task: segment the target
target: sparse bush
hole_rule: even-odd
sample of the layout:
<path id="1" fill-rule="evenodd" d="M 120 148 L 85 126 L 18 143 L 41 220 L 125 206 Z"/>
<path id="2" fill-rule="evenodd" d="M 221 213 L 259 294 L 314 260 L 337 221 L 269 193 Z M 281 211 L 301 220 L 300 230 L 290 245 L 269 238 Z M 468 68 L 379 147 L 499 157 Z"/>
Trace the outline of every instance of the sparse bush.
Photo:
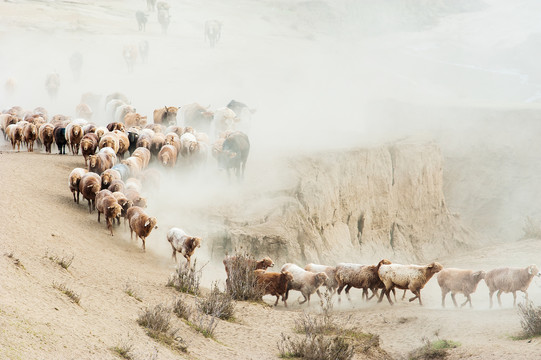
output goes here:
<path id="1" fill-rule="evenodd" d="M 202 270 L 204 266 L 197 270 L 196 267 L 197 260 L 195 259 L 192 267 L 179 266 L 178 268 L 169 278 L 166 286 L 172 287 L 181 292 L 197 295 L 199 294 L 199 289 Z"/>
<path id="2" fill-rule="evenodd" d="M 60 284 L 53 282 L 53 287 L 58 290 L 65 294 L 67 296 L 75 303 L 79 305 L 80 305 L 80 295 L 75 292 L 67 287 L 65 284 Z"/>
<path id="3" fill-rule="evenodd" d="M 231 295 L 220 290 L 217 283 L 213 283 L 212 287 L 211 292 L 208 297 L 200 298 L 196 299 L 196 304 L 198 309 L 205 314 L 225 320 L 232 319 L 234 315 L 235 303 Z"/>
<path id="4" fill-rule="evenodd" d="M 424 337 L 423 340 L 424 345 L 417 349 L 411 352 L 408 356 L 410 360 L 420 360 L 441 359 L 445 359 L 448 355 L 448 349 L 459 347 L 460 343 L 449 340 L 439 339 L 435 341 L 431 342 L 427 337 Z"/>
<path id="5" fill-rule="evenodd" d="M 171 314 L 170 309 L 160 304 L 150 308 L 146 308 L 141 314 L 137 320 L 137 323 L 141 326 L 147 328 L 147 334 L 156 340 L 169 346 L 170 348 L 184 352 L 187 352 L 187 347 L 184 341 L 180 336 L 176 336 L 178 329 L 170 331 L 171 329 Z"/>
<path id="6" fill-rule="evenodd" d="M 189 316 L 192 310 L 190 306 L 186 304 L 184 300 L 180 297 L 178 297 L 173 304 L 173 313 L 177 315 L 180 318 L 187 320 L 189 320 Z"/>
<path id="7" fill-rule="evenodd" d="M 71 255 L 71 257 L 67 256 L 64 256 L 60 257 L 56 255 L 49 255 L 47 251 L 46 253 L 46 257 L 53 262 L 59 265 L 66 270 L 70 267 L 73 261 L 75 255 Z"/>
<path id="8" fill-rule="evenodd" d="M 130 341 L 124 340 L 121 343 L 116 346 L 112 348 L 112 351 L 119 355 L 121 357 L 127 360 L 129 360 L 133 359 L 133 351 L 134 345 Z"/>
<path id="9" fill-rule="evenodd" d="M 523 233 L 524 231 L 523 239 L 529 239 L 533 238 L 537 239 L 541 239 L 541 222 L 535 220 L 530 217 L 526 217 L 525 223 L 523 227 Z"/>
<path id="10" fill-rule="evenodd" d="M 245 253 L 242 253 L 230 258 L 228 268 L 229 272 L 229 276 L 226 282 L 227 292 L 231 295 L 234 300 L 245 301 L 260 301 L 264 293 L 264 289 L 262 289 L 257 284 L 257 279 L 254 271 L 256 266 L 248 264 L 255 264 L 255 259 L 251 256 Z"/>
<path id="11" fill-rule="evenodd" d="M 323 335 L 308 335 L 300 339 L 296 339 L 281 333 L 281 341 L 278 342 L 278 347 L 281 358 L 287 358 L 298 357 L 309 360 L 345 360 L 353 358 L 354 353 L 354 347 L 342 336 L 327 337 Z"/>
<path id="12" fill-rule="evenodd" d="M 528 338 L 537 336 L 541 336 L 541 307 L 535 306 L 532 301 L 527 301 L 524 303 L 518 303 L 518 309 L 519 315 L 521 319 L 521 324 L 523 331 L 523 337 Z"/>
<path id="13" fill-rule="evenodd" d="M 207 338 L 214 338 L 214 332 L 218 324 L 217 318 L 213 316 L 207 315 L 201 312 L 198 312 L 192 322 L 187 323 L 196 330 L 201 333 Z"/>
<path id="14" fill-rule="evenodd" d="M 141 314 L 137 320 L 138 324 L 148 329 L 160 332 L 166 332 L 171 328 L 170 319 L 170 312 L 168 308 L 160 304 L 150 308 L 146 308 Z"/>
<path id="15" fill-rule="evenodd" d="M 139 296 L 137 291 L 136 290 L 131 284 L 127 283 L 126 283 L 124 288 L 124 292 L 128 295 L 132 297 L 137 300 L 137 301 L 142 302 L 142 300 Z"/>

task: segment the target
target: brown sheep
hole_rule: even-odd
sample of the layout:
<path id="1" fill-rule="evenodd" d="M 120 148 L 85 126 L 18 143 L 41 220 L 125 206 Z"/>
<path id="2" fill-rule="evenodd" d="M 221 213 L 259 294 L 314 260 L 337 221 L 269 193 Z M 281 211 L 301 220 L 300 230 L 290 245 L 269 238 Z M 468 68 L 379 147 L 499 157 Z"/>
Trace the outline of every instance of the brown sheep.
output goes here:
<path id="1" fill-rule="evenodd" d="M 82 127 L 83 131 L 83 134 L 86 135 L 90 133 L 96 133 L 97 128 L 95 124 L 87 124 Z"/>
<path id="2" fill-rule="evenodd" d="M 175 147 L 177 151 L 177 153 L 180 152 L 181 147 L 180 138 L 177 134 L 173 132 L 166 133 L 164 145 L 171 145 Z"/>
<path id="3" fill-rule="evenodd" d="M 171 145 L 164 145 L 161 149 L 158 154 L 158 161 L 165 167 L 174 167 L 176 163 L 177 159 L 177 151 L 175 147 Z"/>
<path id="4" fill-rule="evenodd" d="M 145 242 L 146 239 L 154 228 L 157 228 L 157 219 L 154 217 L 149 217 L 144 211 L 141 207 L 133 206 L 128 209 L 127 214 L 129 224 L 130 228 L 130 237 L 132 240 L 134 231 L 137 237 L 141 238 L 142 242 L 142 247 L 143 251 L 146 251 Z"/>
<path id="5" fill-rule="evenodd" d="M 82 128 L 78 123 L 72 122 L 66 126 L 65 135 L 67 144 L 73 156 L 78 154 L 81 140 L 84 136 Z"/>
<path id="6" fill-rule="evenodd" d="M 25 145 L 26 145 L 29 152 L 33 152 L 34 144 L 37 138 L 38 132 L 36 126 L 31 123 L 24 126 L 23 131 Z"/>
<path id="7" fill-rule="evenodd" d="M 144 164 L 142 159 L 136 156 L 131 156 L 126 159 L 121 161 L 121 165 L 122 164 L 126 165 L 129 168 L 130 172 L 133 176 L 137 176 L 142 170 L 143 168 L 143 164 Z"/>
<path id="8" fill-rule="evenodd" d="M 123 119 L 126 128 L 137 127 L 144 127 L 147 123 L 147 116 L 141 116 L 140 114 L 136 113 L 129 113 L 125 115 L 124 120 Z"/>
<path id="9" fill-rule="evenodd" d="M 109 132 L 113 132 L 116 130 L 123 132 L 125 131 L 125 126 L 123 123 L 119 122 L 114 122 L 107 124 L 107 126 L 106 127 Z"/>
<path id="10" fill-rule="evenodd" d="M 116 191 L 111 194 L 115 197 L 115 198 L 120 206 L 122 207 L 122 211 L 121 215 L 124 219 L 124 227 L 126 224 L 127 215 L 127 211 L 132 205 L 133 207 L 133 202 L 128 199 L 122 192 Z M 118 220 L 118 224 L 120 222 L 119 218 Z"/>
<path id="11" fill-rule="evenodd" d="M 160 124 L 156 124 L 152 123 L 154 124 L 149 124 L 145 125 L 144 129 L 149 129 L 153 131 L 156 135 L 156 133 L 163 134 L 163 126 Z"/>
<path id="12" fill-rule="evenodd" d="M 446 268 L 439 272 L 437 279 L 442 292 L 442 307 L 445 307 L 445 298 L 448 292 L 451 292 L 451 297 L 455 306 L 458 307 L 455 297 L 456 293 L 463 293 L 467 300 L 460 306 L 462 307 L 469 302 L 471 308 L 472 306 L 470 294 L 475 292 L 478 284 L 481 280 L 485 278 L 486 274 L 484 271 L 476 271 L 464 269 Z"/>
<path id="13" fill-rule="evenodd" d="M 378 272 L 381 265 L 388 265 L 392 263 L 389 260 L 383 259 L 376 265 L 364 265 L 345 263 L 338 264 L 336 267 L 336 272 L 335 276 L 338 288 L 337 292 L 339 296 L 343 288 L 345 287 L 346 297 L 350 300 L 349 290 L 353 287 L 358 288 L 363 290 L 362 297 L 366 299 L 367 301 L 377 294 L 377 289 L 384 289 L 385 286 L 379 277 Z M 368 289 L 372 290 L 372 296 L 368 297 Z"/>
<path id="14" fill-rule="evenodd" d="M 79 184 L 82 177 L 88 172 L 86 169 L 80 168 L 77 168 L 73 169 L 69 176 L 68 183 L 70 189 L 73 195 L 74 203 L 75 201 L 78 205 L 79 203 L 79 199 L 80 191 Z"/>
<path id="15" fill-rule="evenodd" d="M 534 276 L 541 276 L 539 270 L 536 265 L 531 265 L 525 268 L 511 268 L 507 267 L 494 269 L 487 272 L 485 278 L 485 282 L 489 289 L 490 307 L 492 308 L 493 304 L 492 297 L 495 291 L 498 291 L 497 296 L 499 305 L 501 306 L 501 299 L 500 297 L 502 292 L 512 292 L 514 300 L 512 305 L 516 307 L 516 291 L 522 291 L 525 295 L 528 301 L 528 295 L 527 290 Z"/>
<path id="16" fill-rule="evenodd" d="M 103 171 L 100 176 L 101 180 L 101 188 L 104 189 L 108 189 L 108 188 L 112 181 L 117 180 L 121 180 L 121 177 L 119 172 L 115 170 L 111 169 L 106 169 L 108 170 Z"/>
<path id="17" fill-rule="evenodd" d="M 116 219 L 121 215 L 122 211 L 122 207 L 118 203 L 116 199 L 109 190 L 101 190 L 96 196 L 96 207 L 98 214 L 98 222 L 100 222 L 100 214 L 103 213 L 106 218 L 107 229 L 108 228 L 112 236 L 114 236 L 113 229 L 113 225 L 114 219 Z"/>
<path id="18" fill-rule="evenodd" d="M 145 133 L 141 133 L 138 138 L 136 144 L 137 148 L 142 147 L 147 149 L 150 150 L 151 140 L 151 136 Z"/>
<path id="19" fill-rule="evenodd" d="M 90 155 L 94 155 L 98 146 L 98 138 L 96 134 L 92 133 L 87 133 L 82 138 L 80 143 L 81 151 L 85 161 L 85 166 L 87 166 L 88 159 Z"/>
<path id="20" fill-rule="evenodd" d="M 191 259 L 196 249 L 201 247 L 201 238 L 197 237 L 189 236 L 181 229 L 177 228 L 171 228 L 167 234 L 167 241 L 171 244 L 173 251 L 172 257 L 173 257 L 176 263 L 177 259 L 177 252 L 181 253 L 187 261 L 187 266 L 189 267 Z"/>
<path id="21" fill-rule="evenodd" d="M 46 153 L 51 153 L 51 147 L 54 141 L 54 126 L 51 124 L 48 123 L 41 125 L 39 129 L 39 138 L 41 142 L 45 147 Z"/>
<path id="22" fill-rule="evenodd" d="M 124 193 L 125 189 L 125 185 L 123 181 L 121 180 L 113 180 L 110 184 L 108 188 L 111 192 L 119 192 Z"/>
<path id="23" fill-rule="evenodd" d="M 110 155 L 105 153 L 97 153 L 99 154 L 89 156 L 89 161 L 88 168 L 89 172 L 93 172 L 99 175 L 106 170 L 109 169 L 113 166 L 113 162 Z"/>
<path id="24" fill-rule="evenodd" d="M 323 285 L 327 281 L 328 277 L 325 272 L 314 273 L 307 271 L 296 265 L 291 263 L 287 263 L 282 266 L 281 270 L 282 272 L 289 271 L 294 279 L 289 282 L 285 297 L 287 301 L 289 290 L 295 290 L 300 291 L 304 298 L 305 299 L 298 304 L 302 304 L 306 302 L 310 303 L 310 296 L 316 292 L 321 299 L 321 295 L 318 288 Z"/>
<path id="25" fill-rule="evenodd" d="M 140 158 L 142 161 L 142 168 L 141 170 L 145 169 L 149 164 L 151 158 L 151 154 L 148 148 L 143 147 L 139 147 L 135 149 L 131 155 L 131 156 Z"/>
<path id="26" fill-rule="evenodd" d="M 251 268 L 254 270 L 265 270 L 269 267 L 273 267 L 274 263 L 270 257 L 265 257 L 257 262 L 255 259 L 245 259 L 246 261 L 245 266 Z M 227 277 L 229 278 L 231 265 L 232 264 L 237 261 L 238 256 L 234 255 L 232 256 L 226 256 L 223 261 Z"/>
<path id="27" fill-rule="evenodd" d="M 95 198 L 97 194 L 101 189 L 100 183 L 100 179 L 99 175 L 93 172 L 89 172 L 83 175 L 79 183 L 79 191 L 83 196 L 84 199 L 87 199 L 89 207 L 89 212 L 90 214 L 94 208 L 95 210 Z"/>
<path id="28" fill-rule="evenodd" d="M 0 125 L 5 139 L 7 140 L 6 130 L 9 125 L 17 123 L 18 119 L 15 115 L 9 114 L 1 114 L 0 117 Z"/>
<path id="29" fill-rule="evenodd" d="M 164 144 L 165 142 L 165 135 L 160 133 L 155 133 L 155 135 L 151 138 L 150 149 L 151 154 L 157 157 L 160 150 Z"/>
<path id="30" fill-rule="evenodd" d="M 293 279 L 293 275 L 287 271 L 282 271 L 281 273 L 273 272 L 266 272 L 263 270 L 255 270 L 256 280 L 258 285 L 261 289 L 264 295 L 269 295 L 276 296 L 276 301 L 274 306 L 277 306 L 280 297 L 281 295 L 285 307 L 287 307 L 287 298 L 286 296 L 288 287 L 290 283 Z"/>
<path id="31" fill-rule="evenodd" d="M 119 140 L 117 134 L 109 132 L 105 134 L 100 138 L 99 143 L 99 148 L 101 149 L 105 147 L 109 147 L 113 149 L 116 155 L 117 152 L 118 154 L 119 146 Z"/>
<path id="32" fill-rule="evenodd" d="M 129 200 L 132 201 L 133 205 L 136 206 L 143 208 L 146 208 L 147 204 L 147 202 L 145 198 L 141 196 L 139 192 L 135 189 L 126 189 L 124 193 Z"/>
<path id="33" fill-rule="evenodd" d="M 20 150 L 21 143 L 23 139 L 23 129 L 22 127 L 17 125 L 18 124 L 12 124 L 7 127 L 6 133 L 12 145 L 12 149 L 15 150 L 16 145 L 17 147 L 17 151 L 21 151 Z"/>
<path id="34" fill-rule="evenodd" d="M 153 115 L 155 125 L 156 124 L 163 124 L 167 126 L 169 126 L 176 125 L 177 121 L 176 117 L 178 111 L 178 107 L 172 107 L 174 106 L 169 107 L 165 106 L 166 107 L 154 110 Z"/>
<path id="35" fill-rule="evenodd" d="M 378 302 L 382 301 L 384 295 L 386 295 L 390 304 L 394 305 L 390 298 L 390 291 L 395 288 L 404 289 L 409 289 L 415 296 L 408 300 L 411 302 L 418 298 L 420 306 L 422 306 L 420 291 L 432 277 L 435 274 L 442 270 L 443 266 L 436 262 L 424 266 L 414 265 L 405 265 L 397 264 L 381 265 L 378 271 L 378 275 L 385 286 L 385 291 L 382 291 Z"/>

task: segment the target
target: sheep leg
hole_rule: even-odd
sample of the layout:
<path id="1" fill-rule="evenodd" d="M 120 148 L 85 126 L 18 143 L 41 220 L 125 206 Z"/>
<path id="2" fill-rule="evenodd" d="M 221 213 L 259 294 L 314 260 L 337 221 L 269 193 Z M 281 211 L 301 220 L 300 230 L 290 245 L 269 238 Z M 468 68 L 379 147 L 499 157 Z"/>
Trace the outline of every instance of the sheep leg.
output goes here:
<path id="1" fill-rule="evenodd" d="M 175 248 L 172 246 L 173 250 L 172 257 L 174 260 L 176 264 L 177 261 L 176 252 L 177 252 Z"/>
<path id="2" fill-rule="evenodd" d="M 76 198 L 75 191 L 72 191 L 72 195 L 73 195 L 74 202 L 77 202 Z"/>
<path id="3" fill-rule="evenodd" d="M 404 300 L 406 296 L 406 291 L 408 290 L 404 289 L 404 294 L 403 292 L 402 300 Z"/>
<path id="4" fill-rule="evenodd" d="M 453 292 L 451 292 L 451 297 L 456 308 L 457 307 L 458 307 L 455 296 L 456 294 Z"/>
<path id="5" fill-rule="evenodd" d="M 415 300 L 415 299 L 419 299 L 419 302 L 421 306 L 422 304 L 420 293 L 420 290 L 412 290 L 410 289 L 415 296 L 409 299 L 409 302 L 411 302 Z"/>
<path id="6" fill-rule="evenodd" d="M 528 294 L 527 290 L 522 290 L 525 295 L 526 301 L 526 303 L 529 299 L 528 298 Z"/>
<path id="7" fill-rule="evenodd" d="M 133 230 L 131 226 L 130 227 L 130 240 L 133 241 Z"/>
<path id="8" fill-rule="evenodd" d="M 467 299 L 466 300 L 462 305 L 461 303 L 461 308 L 465 306 L 469 301 L 470 305 L 470 308 L 472 308 L 472 306 L 470 294 L 466 294 L 468 295 L 465 295 Z"/>
<path id="9" fill-rule="evenodd" d="M 371 298 L 376 297 L 377 299 L 378 295 L 378 289 L 376 288 L 372 288 L 371 291 L 372 291 L 372 295 L 367 299 L 367 301 L 373 299 Z"/>
<path id="10" fill-rule="evenodd" d="M 304 298 L 304 300 L 300 302 L 299 303 L 299 304 L 303 304 L 307 301 L 309 301 L 309 294 L 308 297 L 303 293 L 302 294 Z"/>
<path id="11" fill-rule="evenodd" d="M 107 226 L 110 231 L 112 237 L 113 235 L 114 237 L 113 228 L 112 219 L 113 221 L 115 220 L 108 217 L 106 217 Z"/>
<path id="12" fill-rule="evenodd" d="M 489 291 L 490 307 L 491 309 L 493 306 L 493 297 L 494 291 L 490 290 Z"/>
<path id="13" fill-rule="evenodd" d="M 274 305 L 275 306 L 277 306 L 279 299 L 279 295 L 276 295 L 276 301 Z"/>
<path id="14" fill-rule="evenodd" d="M 513 291 L 513 307 L 517 306 L 516 305 L 516 291 Z"/>
<path id="15" fill-rule="evenodd" d="M 348 284 L 346 287 L 345 292 L 347 297 L 350 302 L 351 300 L 349 293 L 349 289 L 350 290 L 352 286 Z"/>
<path id="16" fill-rule="evenodd" d="M 498 290 L 497 294 L 498 302 L 500 307 L 502 306 L 501 301 L 501 296 L 502 290 Z"/>
<path id="17" fill-rule="evenodd" d="M 442 287 L 442 307 L 445 308 L 445 299 L 448 292 L 448 291 L 446 288 L 445 291 Z"/>
<path id="18" fill-rule="evenodd" d="M 284 306 L 287 307 L 287 303 L 285 298 L 284 300 L 284 295 L 282 295 L 282 301 L 284 302 Z"/>
<path id="19" fill-rule="evenodd" d="M 98 221 L 100 224 L 100 214 L 101 214 L 99 210 L 98 211 Z"/>
<path id="20" fill-rule="evenodd" d="M 77 190 L 77 202 L 76 200 L 77 204 L 79 204 L 80 196 L 80 192 L 81 191 Z"/>
<path id="21" fill-rule="evenodd" d="M 89 213 L 92 213 L 91 200 L 89 199 L 87 199 L 89 207 Z"/>
<path id="22" fill-rule="evenodd" d="M 143 251 L 146 252 L 145 242 L 145 238 L 144 237 L 140 237 L 142 241 L 143 245 L 142 246 Z"/>
<path id="23" fill-rule="evenodd" d="M 323 298 L 319 290 L 319 287 L 316 291 L 316 292 L 319 297 L 322 302 L 323 300 Z"/>

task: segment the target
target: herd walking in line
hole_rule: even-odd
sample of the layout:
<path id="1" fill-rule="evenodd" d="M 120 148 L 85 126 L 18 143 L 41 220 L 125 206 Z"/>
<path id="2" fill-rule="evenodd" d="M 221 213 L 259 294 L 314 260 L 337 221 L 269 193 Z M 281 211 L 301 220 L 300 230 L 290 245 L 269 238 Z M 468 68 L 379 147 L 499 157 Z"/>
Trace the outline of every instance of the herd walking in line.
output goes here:
<path id="1" fill-rule="evenodd" d="M 143 252 L 146 248 L 146 239 L 158 225 L 158 219 L 146 213 L 147 199 L 141 195 L 144 187 L 156 187 L 164 171 L 195 171 L 214 157 L 219 168 L 226 169 L 229 178 L 231 169 L 239 181 L 243 178 L 250 149 L 249 136 L 238 128 L 250 121 L 247 115 L 253 111 L 244 104 L 234 100 L 226 106 L 213 111 L 196 103 L 180 106 L 164 106 L 153 110 L 153 123 L 147 123 L 147 116 L 138 113 L 125 95 L 114 93 L 106 97 L 104 109 L 108 124 L 100 126 L 92 122 L 93 110 L 87 102 L 94 98 L 85 93 L 75 109 L 76 119 L 60 114 L 50 117 L 43 107 L 28 111 L 16 106 L 2 112 L 0 116 L 0 126 L 6 140 L 10 142 L 13 150 L 20 151 L 21 145 L 33 153 L 35 144 L 49 155 L 55 143 L 59 154 L 66 154 L 66 148 L 73 155 L 83 155 L 81 166 L 72 170 L 68 176 L 68 187 L 75 203 L 79 204 L 81 195 L 87 201 L 89 213 L 97 209 L 99 223 L 103 215 L 109 235 L 114 236 L 114 228 L 123 217 L 124 228 L 129 227 L 131 238 L 141 239 Z M 362 290 L 361 296 L 366 302 L 375 297 L 379 303 L 385 298 L 392 306 L 396 300 L 396 289 L 404 290 L 403 300 L 409 290 L 413 295 L 408 301 L 417 301 L 422 305 L 421 290 L 436 273 L 442 296 L 441 304 L 444 308 L 448 293 L 457 308 L 456 294 L 464 294 L 465 300 L 461 305 L 472 304 L 471 295 L 475 292 L 480 281 L 484 280 L 489 290 L 490 308 L 495 294 L 501 307 L 501 293 L 512 293 L 515 306 L 517 292 L 522 291 L 528 300 L 527 290 L 534 276 L 541 276 L 538 267 L 532 264 L 524 268 L 501 267 L 488 271 L 447 268 L 436 262 L 425 265 L 402 265 L 383 259 L 376 264 L 339 263 L 335 266 L 310 263 L 304 267 L 291 263 L 284 264 L 278 273 L 265 271 L 275 263 L 267 257 L 259 261 L 252 260 L 248 265 L 254 272 L 257 284 L 266 295 L 276 296 L 275 307 L 281 298 L 286 307 L 290 289 L 300 292 L 303 298 L 300 304 L 309 303 L 312 295 L 316 294 L 321 298 L 320 287 L 324 287 L 341 302 L 342 290 L 349 301 L 351 287 Z M 178 263 L 177 252 L 184 256 L 188 269 L 192 257 L 203 241 L 200 237 L 188 235 L 182 228 L 172 227 L 167 233 L 166 239 L 172 247 L 172 258 Z M 223 262 L 227 276 L 226 285 L 230 282 L 232 256 L 226 256 Z M 183 120 L 183 126 L 178 125 L 179 114 Z"/>

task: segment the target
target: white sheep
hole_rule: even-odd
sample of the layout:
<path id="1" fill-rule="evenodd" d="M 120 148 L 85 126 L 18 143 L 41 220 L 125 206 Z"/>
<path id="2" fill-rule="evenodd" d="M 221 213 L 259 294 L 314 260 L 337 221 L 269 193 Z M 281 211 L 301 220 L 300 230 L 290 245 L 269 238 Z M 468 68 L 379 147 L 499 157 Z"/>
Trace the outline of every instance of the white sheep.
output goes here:
<path id="1" fill-rule="evenodd" d="M 307 271 L 296 265 L 291 263 L 286 263 L 281 267 L 281 272 L 290 272 L 294 279 L 288 283 L 288 289 L 286 293 L 285 300 L 288 299 L 289 290 L 295 290 L 300 291 L 304 298 L 305 299 L 299 303 L 302 304 L 306 302 L 310 303 L 310 296 L 316 291 L 321 300 L 321 295 L 318 288 L 323 285 L 328 278 L 328 277 L 324 272 L 314 273 Z"/>
<path id="2" fill-rule="evenodd" d="M 501 306 L 501 299 L 500 297 L 502 292 L 512 292 L 514 299 L 513 306 L 516 306 L 516 291 L 523 291 L 528 301 L 528 295 L 527 290 L 534 276 L 541 276 L 536 265 L 531 265 L 525 268 L 509 268 L 511 267 L 498 268 L 491 270 L 486 273 L 485 281 L 489 289 L 490 307 L 492 308 L 493 304 L 492 297 L 495 291 L 498 291 L 497 296 L 499 305 Z"/>

